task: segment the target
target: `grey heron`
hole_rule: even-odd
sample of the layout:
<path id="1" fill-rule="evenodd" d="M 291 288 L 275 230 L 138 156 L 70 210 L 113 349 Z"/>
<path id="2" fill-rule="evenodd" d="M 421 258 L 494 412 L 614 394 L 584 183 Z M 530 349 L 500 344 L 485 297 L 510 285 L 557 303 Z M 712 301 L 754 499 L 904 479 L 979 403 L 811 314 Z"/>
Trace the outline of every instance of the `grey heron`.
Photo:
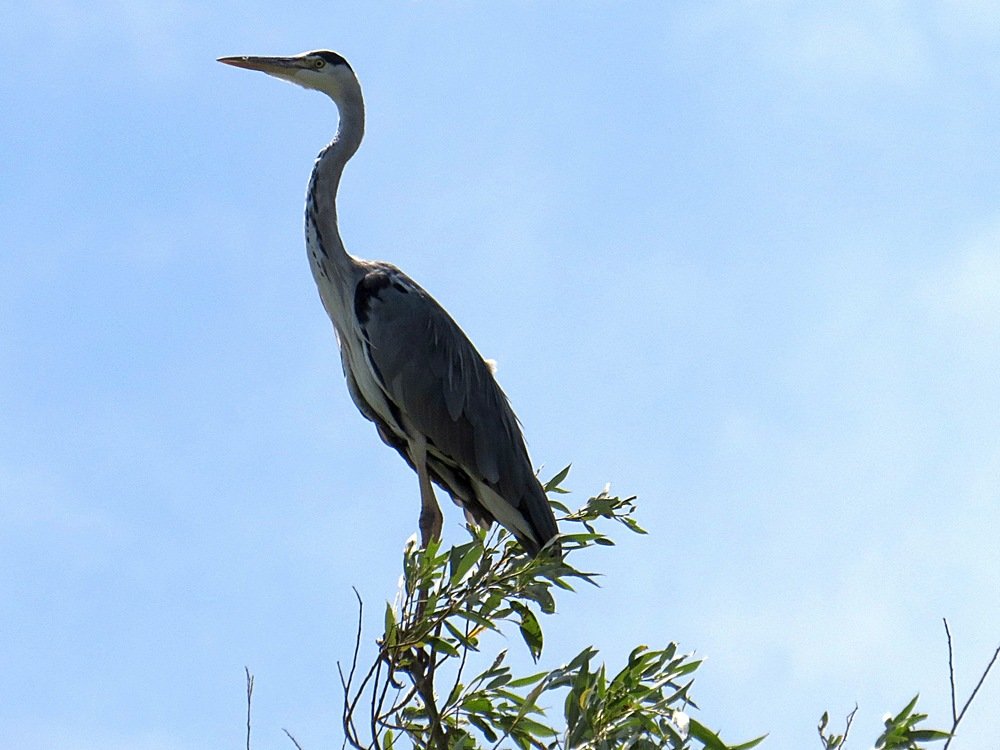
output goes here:
<path id="1" fill-rule="evenodd" d="M 314 51 L 288 57 L 223 57 L 218 62 L 264 73 L 330 96 L 339 111 L 339 124 L 335 137 L 318 155 L 308 184 L 305 219 L 308 258 L 321 301 L 335 329 L 349 393 L 362 415 L 375 424 L 382 441 L 396 450 L 418 474 L 421 502 L 419 525 L 423 546 L 440 537 L 443 519 L 431 482 L 445 489 L 471 522 L 487 527 L 495 520 L 509 530 L 529 554 L 537 555 L 543 547 L 558 554 L 557 525 L 543 489 L 533 471 L 519 424 L 490 368 L 462 330 L 434 298 L 393 264 L 357 258 L 347 253 L 338 230 L 336 198 L 344 167 L 362 142 L 365 120 L 361 86 L 352 68 L 342 56 L 332 51 Z"/>

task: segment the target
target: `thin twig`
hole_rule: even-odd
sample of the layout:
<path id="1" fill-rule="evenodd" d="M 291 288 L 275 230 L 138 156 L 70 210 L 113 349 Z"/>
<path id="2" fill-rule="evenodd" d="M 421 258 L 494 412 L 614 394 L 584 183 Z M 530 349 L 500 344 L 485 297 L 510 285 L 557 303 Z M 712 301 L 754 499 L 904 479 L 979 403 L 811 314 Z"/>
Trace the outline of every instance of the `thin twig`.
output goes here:
<path id="1" fill-rule="evenodd" d="M 283 728 L 282 730 L 295 746 L 299 750 L 303 750 L 301 746 L 296 739 L 287 729 Z"/>
<path id="2" fill-rule="evenodd" d="M 386 658 L 387 670 L 387 674 L 378 698 L 377 704 L 374 703 L 375 691 L 373 688 L 373 710 L 372 708 L 373 718 L 377 719 L 378 724 L 384 726 L 386 714 L 384 706 L 387 694 L 389 689 L 394 683 L 393 676 L 394 671 L 390 660 Z"/>
<path id="3" fill-rule="evenodd" d="M 428 746 L 440 750 L 447 750 L 447 736 L 438 711 L 434 694 L 432 662 L 433 658 L 427 650 L 417 649 L 415 653 L 415 662 L 414 669 L 411 673 L 417 692 L 424 706 L 428 719 L 428 731 L 430 736 Z"/>
<path id="4" fill-rule="evenodd" d="M 461 683 L 461 679 L 466 665 L 468 655 L 470 650 L 469 646 L 463 644 L 462 654 L 450 695 L 455 693 L 458 689 Z M 472 629 L 472 620 L 465 620 L 465 636 L 467 642 L 469 640 Z M 460 714 L 461 701 L 456 701 L 455 708 L 455 713 L 457 719 Z"/>
<path id="5" fill-rule="evenodd" d="M 950 745 L 965 714 L 972 703 L 985 680 L 1000 656 L 1000 646 L 998 646 L 967 700 L 960 711 L 954 719 L 953 725 L 950 734 L 951 736 L 946 740 L 943 750 L 947 750 Z M 946 619 L 945 621 L 946 634 L 948 632 L 949 652 L 949 667 L 951 672 L 951 641 Z M 953 713 L 954 715 L 954 699 L 955 695 L 954 684 L 954 679 L 952 682 Z"/>
<path id="6" fill-rule="evenodd" d="M 246 730 L 246 750 L 251 750 L 251 713 L 252 697 L 254 681 L 254 677 L 249 671 L 248 667 L 245 666 L 246 682 L 247 709 Z"/>
<path id="7" fill-rule="evenodd" d="M 362 748 L 353 722 L 354 712 L 357 702 L 363 693 L 366 685 L 371 676 L 371 669 L 366 676 L 352 701 L 351 696 L 351 690 L 356 672 L 362 636 L 363 616 L 363 601 L 356 587 L 351 586 L 358 602 L 358 616 L 354 651 L 350 670 L 345 680 L 340 663 L 337 664 L 344 695 L 344 710 L 342 720 L 345 736 L 344 747 L 349 742 L 353 747 Z"/>
<path id="8" fill-rule="evenodd" d="M 1000 655 L 1000 646 L 998 646 L 987 666 L 958 716 L 956 723 L 956 728 L 963 718 L 966 712 L 985 680 Z"/>
<path id="9" fill-rule="evenodd" d="M 858 710 L 858 705 L 856 704 L 854 708 L 847 716 L 845 730 L 839 747 L 843 747 L 846 742 L 850 732 L 853 721 Z"/>
<path id="10" fill-rule="evenodd" d="M 352 663 L 347 682 L 347 689 L 349 690 L 354 676 L 357 664 L 362 634 L 363 614 L 363 601 L 355 586 L 351 586 L 358 602 L 358 616 L 356 632 L 356 641 L 352 659 Z"/>
<path id="11" fill-rule="evenodd" d="M 951 634 L 947 619 L 943 618 L 944 627 L 946 632 L 948 652 L 948 663 L 951 699 L 951 705 L 953 722 L 953 726 L 958 724 L 958 717 L 956 703 L 956 688 L 953 661 L 953 647 Z"/>
<path id="12" fill-rule="evenodd" d="M 380 666 L 382 662 L 382 657 L 380 656 L 368 671 L 358 688 L 353 698 L 349 703 L 345 700 L 344 718 L 345 724 L 349 721 L 353 724 L 353 718 L 358 703 L 364 694 L 369 682 L 375 677 L 377 682 L 377 674 L 380 670 Z M 352 742 L 355 747 L 364 748 L 362 745 Z"/>
<path id="13" fill-rule="evenodd" d="M 376 706 L 376 699 L 383 660 L 380 657 L 377 662 L 378 666 L 376 670 L 372 690 L 370 720 L 370 730 L 374 748 L 380 748 L 379 739 L 379 735 L 377 723 Z"/>
<path id="14" fill-rule="evenodd" d="M 432 658 L 429 660 L 428 671 L 428 678 L 431 685 L 433 685 L 436 674 L 436 670 L 439 664 L 450 658 L 447 654 L 443 654 L 440 660 L 433 658 L 434 649 L 431 649 Z M 434 631 L 434 637 L 439 639 L 444 623 L 444 619 L 443 617 Z"/>
<path id="15" fill-rule="evenodd" d="M 393 705 L 387 713 L 387 715 L 392 715 L 397 713 L 409 704 L 416 692 L 416 687 L 411 687 L 404 697 L 400 698 L 399 696 L 402 691 L 398 691 Z"/>

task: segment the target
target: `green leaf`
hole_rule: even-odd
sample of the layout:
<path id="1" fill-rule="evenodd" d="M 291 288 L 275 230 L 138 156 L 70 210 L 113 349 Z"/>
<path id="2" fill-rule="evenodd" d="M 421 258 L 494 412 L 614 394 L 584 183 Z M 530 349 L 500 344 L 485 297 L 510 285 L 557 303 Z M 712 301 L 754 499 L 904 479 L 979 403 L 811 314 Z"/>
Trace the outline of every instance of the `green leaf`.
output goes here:
<path id="1" fill-rule="evenodd" d="M 489 742 L 494 743 L 499 739 L 495 731 L 481 718 L 476 714 L 469 714 L 467 717 L 468 721 L 480 731 Z"/>
<path id="2" fill-rule="evenodd" d="M 631 517 L 625 516 L 620 519 L 629 529 L 635 533 L 643 535 L 649 533 L 633 519 Z"/>
<path id="3" fill-rule="evenodd" d="M 561 483 L 567 477 L 571 467 L 571 464 L 560 471 L 543 486 L 545 492 L 555 491 Z"/>
<path id="4" fill-rule="evenodd" d="M 523 639 L 528 647 L 534 660 L 537 661 L 541 654 L 543 645 L 543 637 L 541 627 L 533 612 L 526 606 L 518 602 L 512 602 L 520 617 L 520 624 L 519 628 Z"/>
<path id="5" fill-rule="evenodd" d="M 765 740 L 768 735 L 766 734 L 761 736 L 742 744 L 731 747 L 730 750 L 749 750 L 755 747 Z"/>
<path id="6" fill-rule="evenodd" d="M 460 682 L 456 682 L 453 687 L 445 703 L 446 706 L 450 706 L 456 702 L 460 696 L 464 688 L 464 687 Z"/>
<path id="7" fill-rule="evenodd" d="M 504 649 L 496 656 L 490 668 L 487 672 L 494 672 L 502 664 L 505 659 L 508 651 Z"/>
<path id="8" fill-rule="evenodd" d="M 391 646 L 396 644 L 397 627 L 395 615 L 392 605 L 387 602 L 384 617 L 384 641 L 386 645 Z"/>
<path id="9" fill-rule="evenodd" d="M 690 704 L 691 702 L 687 695 L 693 683 L 693 679 L 678 688 L 666 698 L 665 703 L 666 705 L 671 706 L 680 701 Z"/>
<path id="10" fill-rule="evenodd" d="M 489 619 L 469 610 L 464 610 L 455 612 L 455 616 L 469 621 L 475 624 L 479 630 L 484 629 L 499 632 L 499 628 Z M 478 632 L 474 631 L 472 635 L 478 635 Z"/>
<path id="11" fill-rule="evenodd" d="M 588 646 L 569 662 L 566 669 L 574 671 L 583 668 L 584 673 L 589 671 L 589 662 L 599 651 L 592 646 Z"/>
<path id="12" fill-rule="evenodd" d="M 462 647 L 474 651 L 478 651 L 478 639 L 474 636 L 467 636 L 447 619 L 443 624 L 449 632 L 458 642 Z"/>
<path id="13" fill-rule="evenodd" d="M 674 675 L 678 677 L 689 674 L 697 670 L 702 663 L 702 660 L 695 660 L 679 665 L 674 671 Z"/>
<path id="14" fill-rule="evenodd" d="M 710 750 L 730 750 L 717 734 L 713 732 L 693 718 L 689 720 L 689 735 L 702 743 L 704 747 Z"/>
<path id="15" fill-rule="evenodd" d="M 568 507 L 564 504 L 556 500 L 550 498 L 549 503 L 553 509 L 562 513 L 569 516 L 570 511 Z"/>
<path id="16" fill-rule="evenodd" d="M 543 671 L 530 676 L 519 678 L 508 683 L 508 688 L 519 688 L 531 685 L 550 674 L 551 673 Z"/>
<path id="17" fill-rule="evenodd" d="M 914 741 L 921 742 L 927 742 L 947 740 L 952 736 L 949 732 L 937 730 L 915 730 L 909 733 L 909 737 Z"/>
<path id="18" fill-rule="evenodd" d="M 492 591 L 480 607 L 480 613 L 486 616 L 494 615 L 503 601 L 503 597 L 498 591 Z"/>
<path id="19" fill-rule="evenodd" d="M 486 684 L 485 688 L 488 690 L 495 690 L 508 684 L 511 680 L 511 676 L 508 669 L 504 668 Z"/>
<path id="20" fill-rule="evenodd" d="M 458 657 L 459 653 L 457 649 L 445 639 L 437 636 L 427 635 L 423 640 L 431 647 L 432 651 L 442 653 L 452 657 Z"/>
<path id="21" fill-rule="evenodd" d="M 451 570 L 450 583 L 454 585 L 462 580 L 480 558 L 482 556 L 484 549 L 481 545 L 474 543 L 470 543 L 460 558 L 456 554 L 451 560 Z"/>
<path id="22" fill-rule="evenodd" d="M 538 604 L 541 611 L 547 614 L 551 614 L 555 612 L 555 602 L 549 590 L 548 585 L 544 581 L 530 584 L 524 587 L 523 592 L 523 597 L 534 601 Z"/>
<path id="23" fill-rule="evenodd" d="M 554 737 L 559 734 L 555 729 L 527 717 L 522 716 L 517 718 L 516 723 L 518 728 L 534 737 Z"/>
<path id="24" fill-rule="evenodd" d="M 576 543 L 581 546 L 587 546 L 597 538 L 604 536 L 596 532 L 589 533 L 579 532 L 580 533 L 566 534 L 562 534 L 560 538 L 563 543 Z"/>
<path id="25" fill-rule="evenodd" d="M 913 698 L 899 714 L 889 721 L 893 724 L 898 724 L 909 716 L 918 701 L 919 693 L 913 697 Z"/>
<path id="26" fill-rule="evenodd" d="M 492 704 L 488 698 L 481 694 L 477 694 L 468 698 L 462 702 L 462 709 L 468 712 L 477 714 L 492 711 Z"/>
<path id="27" fill-rule="evenodd" d="M 558 587 L 564 590 L 575 592 L 575 590 L 572 585 L 563 580 L 560 576 L 552 579 L 553 583 Z"/>

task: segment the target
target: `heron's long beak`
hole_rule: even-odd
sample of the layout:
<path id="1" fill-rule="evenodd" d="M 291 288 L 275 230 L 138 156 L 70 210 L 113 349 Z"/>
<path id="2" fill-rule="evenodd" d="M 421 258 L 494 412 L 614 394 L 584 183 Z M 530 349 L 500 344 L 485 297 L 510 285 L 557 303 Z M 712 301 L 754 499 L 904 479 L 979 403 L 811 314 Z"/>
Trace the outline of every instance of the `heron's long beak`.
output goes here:
<path id="1" fill-rule="evenodd" d="M 282 76 L 289 76 L 304 66 L 301 57 L 271 57 L 249 56 L 218 57 L 218 62 L 241 68 L 260 71 L 271 75 Z"/>

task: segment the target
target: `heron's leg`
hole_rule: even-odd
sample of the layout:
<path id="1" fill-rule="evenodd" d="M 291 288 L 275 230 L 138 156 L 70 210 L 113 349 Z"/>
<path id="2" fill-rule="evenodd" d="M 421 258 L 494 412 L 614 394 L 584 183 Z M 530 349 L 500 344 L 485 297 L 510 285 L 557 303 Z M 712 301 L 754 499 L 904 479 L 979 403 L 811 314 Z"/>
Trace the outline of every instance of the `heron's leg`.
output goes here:
<path id="1" fill-rule="evenodd" d="M 418 472 L 421 491 L 421 508 L 419 524 L 423 546 L 426 548 L 432 539 L 440 539 L 443 525 L 443 515 L 437 502 L 425 462 L 422 463 Z"/>
<path id="2" fill-rule="evenodd" d="M 432 539 L 440 539 L 443 523 L 443 516 L 436 499 L 427 467 L 426 456 L 426 443 L 422 438 L 411 442 L 411 452 L 413 461 L 417 471 L 420 486 L 421 502 L 421 510 L 419 518 L 422 545 L 425 549 Z"/>

